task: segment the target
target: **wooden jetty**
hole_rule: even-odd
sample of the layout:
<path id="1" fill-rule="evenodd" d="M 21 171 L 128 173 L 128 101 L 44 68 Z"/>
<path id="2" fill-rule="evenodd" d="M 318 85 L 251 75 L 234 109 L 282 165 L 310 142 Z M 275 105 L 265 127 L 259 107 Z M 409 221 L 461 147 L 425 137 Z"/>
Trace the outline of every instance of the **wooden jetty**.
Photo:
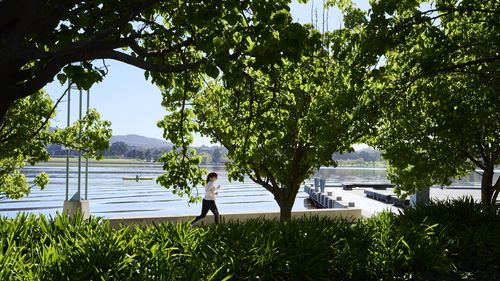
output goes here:
<path id="1" fill-rule="evenodd" d="M 321 208 L 350 208 L 355 207 L 355 202 L 346 202 L 342 200 L 342 197 L 338 196 L 334 197 L 332 192 L 322 192 L 308 185 L 304 185 L 304 192 L 309 193 L 309 199 L 312 200 L 315 205 Z"/>
<path id="2" fill-rule="evenodd" d="M 366 197 L 372 199 L 388 204 L 394 205 L 395 207 L 404 208 L 410 206 L 410 200 L 397 198 L 399 197 L 390 190 L 386 189 L 395 187 L 389 183 L 368 183 L 349 183 L 335 184 L 334 186 L 340 189 L 348 191 L 354 188 L 358 188 L 363 190 Z M 355 206 L 355 202 L 347 202 L 343 201 L 341 196 L 333 196 L 333 192 L 325 192 L 327 186 L 332 186 L 331 182 L 327 185 L 324 179 L 315 178 L 313 184 L 304 186 L 304 192 L 309 193 L 309 199 L 311 199 L 315 205 L 321 208 L 346 208 Z"/>

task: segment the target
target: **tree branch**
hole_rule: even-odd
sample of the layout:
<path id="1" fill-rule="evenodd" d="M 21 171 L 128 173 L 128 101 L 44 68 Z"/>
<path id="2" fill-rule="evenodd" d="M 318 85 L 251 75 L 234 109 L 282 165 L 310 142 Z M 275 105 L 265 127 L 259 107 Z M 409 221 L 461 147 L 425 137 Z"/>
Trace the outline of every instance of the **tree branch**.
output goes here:
<path id="1" fill-rule="evenodd" d="M 277 186 L 270 184 L 266 181 L 262 180 L 260 174 L 256 168 L 257 167 L 255 167 L 251 169 L 254 171 L 255 175 L 255 177 L 250 174 L 248 174 L 251 180 L 258 184 L 262 186 L 267 190 L 272 193 L 275 197 L 276 198 L 278 198 L 279 194 L 278 195 L 279 189 Z M 269 177 L 267 177 L 265 178 L 269 179 Z"/>
<path id="2" fill-rule="evenodd" d="M 475 65 L 485 63 L 490 63 L 495 62 L 500 60 L 500 55 L 496 55 L 488 58 L 480 59 L 466 62 L 453 65 L 446 67 L 440 68 L 430 72 L 431 73 L 426 73 L 426 75 L 431 75 L 439 73 L 448 72 L 455 71 L 453 70 L 464 68 Z"/>
<path id="3" fill-rule="evenodd" d="M 127 43 L 130 48 L 136 53 L 140 56 L 143 57 L 161 56 L 172 52 L 176 50 L 180 50 L 183 46 L 184 47 L 188 46 L 194 42 L 195 41 L 191 38 L 187 39 L 177 44 L 173 44 L 173 45 L 167 48 L 163 48 L 158 50 L 152 50 L 150 51 L 138 45 L 134 38 L 130 38 Z"/>
<path id="4" fill-rule="evenodd" d="M 50 117 L 56 109 L 59 104 L 64 96 L 67 94 L 70 88 L 73 83 L 70 83 L 68 87 L 58 99 L 52 108 L 49 114 L 49 116 L 47 116 L 45 120 L 41 125 L 36 132 L 32 134 L 30 138 L 34 138 L 37 134 L 38 135 L 45 125 L 49 122 L 50 118 Z"/>
<path id="5" fill-rule="evenodd" d="M 24 83 L 13 86 L 8 89 L 4 89 L 8 92 L 13 93 L 13 99 L 19 99 L 30 95 L 34 92 L 44 87 L 48 82 L 52 81 L 54 76 L 66 65 L 75 62 L 97 59 L 112 59 L 126 63 L 140 68 L 146 70 L 154 72 L 177 73 L 196 68 L 198 67 L 200 62 L 173 65 L 167 64 L 154 64 L 133 56 L 113 50 L 92 50 L 88 52 L 75 54 L 52 60 L 46 66 L 35 73 L 35 75 Z"/>
<path id="6" fill-rule="evenodd" d="M 168 64 L 154 64 L 141 59 L 136 57 L 131 56 L 127 54 L 112 50 L 113 51 L 106 51 L 97 56 L 97 58 L 104 59 L 112 59 L 126 63 L 140 68 L 145 70 L 154 72 L 171 73 L 179 73 L 188 70 L 197 68 L 201 62 L 192 63 L 188 63 L 172 65 Z"/>
<path id="7" fill-rule="evenodd" d="M 131 20 L 138 14 L 141 12 L 141 9 L 137 9 L 132 12 L 126 16 L 122 17 L 112 24 L 108 26 L 104 29 L 88 37 L 84 40 L 78 41 L 76 43 L 69 46 L 69 49 L 82 49 L 86 47 L 100 39 L 104 38 L 107 35 L 113 32 L 116 32 L 118 28 L 129 22 Z"/>
<path id="8" fill-rule="evenodd" d="M 486 169 L 486 165 L 485 165 L 474 158 L 469 152 L 465 151 L 464 152 L 465 156 L 471 161 L 478 167 L 482 169 L 484 171 Z"/>

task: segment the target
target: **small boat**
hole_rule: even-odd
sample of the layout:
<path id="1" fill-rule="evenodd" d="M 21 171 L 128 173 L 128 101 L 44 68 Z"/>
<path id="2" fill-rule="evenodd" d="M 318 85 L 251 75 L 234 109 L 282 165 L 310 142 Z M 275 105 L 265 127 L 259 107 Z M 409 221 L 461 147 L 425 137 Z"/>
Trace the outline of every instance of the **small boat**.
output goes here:
<path id="1" fill-rule="evenodd" d="M 154 177 L 141 177 L 137 176 L 135 177 L 122 177 L 123 180 L 133 180 L 137 181 L 144 180 L 154 180 Z"/>

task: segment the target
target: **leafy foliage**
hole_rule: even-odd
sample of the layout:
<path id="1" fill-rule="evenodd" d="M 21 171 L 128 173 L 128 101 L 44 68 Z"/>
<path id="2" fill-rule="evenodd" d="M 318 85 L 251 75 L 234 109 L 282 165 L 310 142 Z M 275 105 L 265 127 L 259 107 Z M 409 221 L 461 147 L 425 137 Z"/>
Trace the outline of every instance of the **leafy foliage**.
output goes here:
<path id="1" fill-rule="evenodd" d="M 169 114 L 157 125 L 164 129 L 164 137 L 174 143 L 174 148 L 160 159 L 164 164 L 165 174 L 158 178 L 158 182 L 165 187 L 171 188 L 177 193 L 189 195 L 192 202 L 190 189 L 202 183 L 202 177 L 205 171 L 198 168 L 201 158 L 189 147 L 192 142 L 192 133 L 199 131 L 199 126 L 195 121 L 197 114 L 194 108 L 190 105 L 194 98 L 204 86 L 205 74 L 214 79 L 220 78 L 234 85 L 240 84 L 246 79 L 245 68 L 251 67 L 255 69 L 269 69 L 274 64 L 280 64 L 283 56 L 300 61 L 302 52 L 307 46 L 306 42 L 307 34 L 304 28 L 299 24 L 293 23 L 286 4 L 275 0 L 272 5 L 259 1 L 251 1 L 231 10 L 217 9 L 213 13 L 227 13 L 233 17 L 231 21 L 225 22 L 214 29 L 201 23 L 195 27 L 203 34 L 208 33 L 216 36 L 205 46 L 200 44 L 200 49 L 205 53 L 212 50 L 214 57 L 203 56 L 208 59 L 197 71 L 186 72 L 179 74 L 167 74 L 151 73 L 152 81 L 165 91 L 163 105 Z M 178 58 L 185 63 L 193 63 L 201 55 L 198 48 L 184 48 Z M 238 12 L 240 8 L 244 8 L 244 12 Z M 163 41 L 154 41 L 159 45 Z M 215 35 L 215 31 L 220 32 Z"/>
<path id="2" fill-rule="evenodd" d="M 449 257 L 457 261 L 455 265 L 465 276 L 473 274 L 472 280 L 494 280 L 500 278 L 500 245 L 496 239 L 482 239 L 479 237 L 498 237 L 500 230 L 498 226 L 500 222 L 500 217 L 498 213 L 491 209 L 485 209 L 474 201 L 472 197 L 464 197 L 457 200 L 436 201 L 434 200 L 425 205 L 407 209 L 399 215 L 396 221 L 396 227 L 401 228 L 405 228 L 412 225 L 417 221 L 424 221 L 430 225 L 437 225 L 434 229 L 435 233 L 440 233 L 438 244 L 442 245 L 446 245 Z"/>
<path id="3" fill-rule="evenodd" d="M 88 156 L 102 157 L 102 151 L 108 147 L 108 140 L 111 135 L 110 121 L 101 121 L 98 113 L 92 109 L 79 121 L 64 129 L 49 132 L 50 121 L 55 115 L 55 105 L 47 94 L 43 91 L 39 91 L 35 95 L 16 101 L 7 114 L 5 120 L 0 127 L 0 192 L 11 198 L 19 198 L 28 194 L 33 186 L 37 186 L 43 189 L 48 183 L 48 175 L 44 173 L 39 174 L 32 183 L 28 183 L 26 177 L 21 170 L 27 162 L 31 165 L 50 159 L 45 146 L 50 143 L 64 144 L 67 148 L 80 149 Z"/>
<path id="4" fill-rule="evenodd" d="M 218 68 L 227 66 L 242 55 L 250 53 L 257 58 L 255 63 L 266 63 L 268 52 L 262 52 L 264 44 L 278 44 L 274 37 L 274 31 L 290 24 L 286 17 L 289 0 L 271 1 L 258 0 L 232 1 L 187 1 L 133 0 L 128 1 L 114 0 L 72 1 L 61 0 L 46 2 L 38 2 L 6 0 L 0 2 L 0 51 L 3 55 L 0 60 L 0 84 L 5 94 L 0 95 L 0 123 L 8 109 L 15 100 L 31 95 L 56 78 L 62 83 L 69 79 L 83 89 L 88 89 L 95 83 L 101 81 L 107 70 L 99 68 L 101 60 L 111 59 L 123 62 L 146 70 L 146 78 L 158 73 L 179 73 L 192 68 L 217 76 Z M 280 45 L 289 53 L 298 52 L 289 40 Z M 162 85 L 170 86 L 171 76 L 167 75 L 161 77 Z M 275 57 L 281 50 L 274 49 Z M 154 82 L 160 78 L 153 77 Z"/>
<path id="5" fill-rule="evenodd" d="M 13 218 L 0 218 L 0 267 L 0 280 L 93 280 L 97 279 L 142 280 L 246 280 L 251 279 L 278 280 L 498 280 L 498 260 L 500 256 L 500 248 L 491 237 L 496 237 L 500 229 L 500 217 L 494 213 L 486 213 L 471 200 L 434 202 L 429 206 L 420 206 L 415 209 L 408 209 L 398 215 L 387 213 L 354 224 L 313 217 L 288 221 L 284 223 L 260 219 L 247 221 L 243 223 L 227 223 L 205 227 L 191 228 L 188 223 L 154 225 L 140 228 L 111 228 L 107 222 L 96 218 L 84 221 L 77 217 L 57 216 L 53 219 L 23 215 Z M 472 231 L 477 231 L 480 235 L 474 236 Z M 461 215 L 462 221 L 456 216 L 457 212 Z"/>
<path id="6" fill-rule="evenodd" d="M 288 219 L 299 186 L 321 166 L 337 165 L 332 158 L 332 153 L 352 150 L 351 145 L 359 141 L 361 136 L 370 132 L 370 111 L 362 102 L 362 83 L 354 77 L 367 71 L 360 65 L 353 71 L 353 58 L 357 52 L 355 40 L 342 46 L 340 42 L 350 36 L 349 31 L 339 30 L 323 36 L 316 30 L 310 27 L 305 27 L 308 45 L 303 56 L 300 60 L 282 59 L 281 63 L 259 70 L 249 66 L 244 69 L 244 78 L 239 84 L 217 80 L 207 81 L 206 86 L 194 99 L 194 109 L 201 132 L 228 148 L 228 156 L 232 161 L 226 165 L 231 180 L 242 180 L 245 174 L 271 192 L 281 209 L 282 219 Z"/>
<path id="7" fill-rule="evenodd" d="M 285 27 L 285 31 L 276 30 L 259 36 L 273 36 L 265 40 L 255 41 L 252 36 L 246 38 L 249 55 L 233 64 L 216 64 L 223 74 L 206 72 L 211 78 L 192 72 L 174 76 L 176 80 L 164 97 L 164 105 L 170 113 L 158 125 L 165 129 L 165 137 L 173 142 L 180 149 L 166 154 L 163 159 L 167 173 L 158 181 L 165 186 L 172 186 L 186 192 L 201 179 L 201 173 L 197 173 L 194 153 L 186 147 L 192 141 L 190 135 L 197 130 L 225 146 L 229 150 L 228 156 L 231 161 L 227 166 L 230 178 L 234 180 L 242 180 L 245 175 L 272 192 L 282 211 L 283 219 L 288 219 L 299 185 L 322 165 L 336 165 L 331 156 L 335 152 L 350 151 L 353 143 L 370 130 L 370 113 L 361 97 L 362 92 L 361 79 L 367 71 L 366 61 L 375 62 L 367 55 L 364 62 L 359 63 L 353 59 L 359 55 L 359 38 L 352 37 L 349 29 L 340 29 L 324 36 L 312 27 L 291 24 L 287 27 L 284 23 L 292 21 L 287 11 L 278 11 L 270 18 Z M 352 28 L 358 25 L 363 16 L 352 16 Z M 255 15 L 252 19 L 258 29 L 263 19 L 255 20 Z M 293 47 L 303 53 L 299 56 L 289 49 Z M 179 182 L 181 176 L 191 183 Z M 160 85 L 167 84 L 157 79 Z"/>
<path id="8" fill-rule="evenodd" d="M 483 170 L 482 201 L 486 206 L 494 204 L 500 190 L 500 182 L 493 182 L 494 166 L 500 164 L 500 100 L 498 93 L 500 58 L 498 54 L 500 44 L 498 16 L 500 9 L 498 1 L 378 1 L 373 3 L 369 22 L 364 26 L 365 48 L 372 48 L 381 55 L 384 62 L 373 71 L 375 79 L 371 80 L 371 100 L 380 108 L 381 116 L 377 137 L 373 139 L 372 144 L 384 151 L 384 157 L 389 163 L 389 179 L 398 186 L 400 191 L 410 192 L 436 184 L 449 185 L 452 178 L 459 178 L 473 171 L 476 167 Z"/>
<path id="9" fill-rule="evenodd" d="M 163 106 L 170 112 L 164 119 L 158 122 L 158 127 L 164 128 L 164 138 L 171 141 L 174 145 L 172 149 L 164 154 L 159 160 L 164 163 L 163 167 L 166 172 L 157 178 L 157 182 L 163 186 L 168 188 L 172 188 L 173 193 L 182 196 L 185 192 L 189 197 L 189 202 L 194 202 L 200 198 L 191 197 L 191 188 L 205 183 L 203 180 L 203 175 L 206 171 L 198 167 L 203 158 L 196 154 L 196 150 L 190 147 L 193 141 L 193 134 L 197 128 L 197 124 L 193 122 L 194 116 L 193 109 L 187 106 L 187 102 L 198 88 L 199 84 L 189 82 L 196 82 L 196 73 L 183 73 L 182 76 L 177 77 L 177 87 L 173 87 L 170 92 L 164 94 Z"/>

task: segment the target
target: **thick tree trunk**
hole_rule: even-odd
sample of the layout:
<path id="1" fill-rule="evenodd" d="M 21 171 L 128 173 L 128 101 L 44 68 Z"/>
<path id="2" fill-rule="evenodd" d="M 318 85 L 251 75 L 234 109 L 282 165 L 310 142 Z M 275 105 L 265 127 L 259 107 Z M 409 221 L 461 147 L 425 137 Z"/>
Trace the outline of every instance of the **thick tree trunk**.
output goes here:
<path id="1" fill-rule="evenodd" d="M 492 202 L 493 197 L 494 193 L 493 182 L 494 168 L 493 166 L 491 167 L 487 167 L 483 172 L 481 183 L 481 203 L 483 207 L 488 208 L 492 207 L 494 202 Z"/>
<path id="2" fill-rule="evenodd" d="M 284 190 L 282 190 L 278 203 L 280 207 L 280 221 L 282 222 L 287 221 L 291 219 L 291 214 L 299 186 L 296 186 L 292 187 L 288 187 Z"/>
<path id="3" fill-rule="evenodd" d="M 291 212 L 292 210 L 294 201 L 291 202 L 281 202 L 280 207 L 280 221 L 282 222 L 287 221 L 291 219 Z"/>

